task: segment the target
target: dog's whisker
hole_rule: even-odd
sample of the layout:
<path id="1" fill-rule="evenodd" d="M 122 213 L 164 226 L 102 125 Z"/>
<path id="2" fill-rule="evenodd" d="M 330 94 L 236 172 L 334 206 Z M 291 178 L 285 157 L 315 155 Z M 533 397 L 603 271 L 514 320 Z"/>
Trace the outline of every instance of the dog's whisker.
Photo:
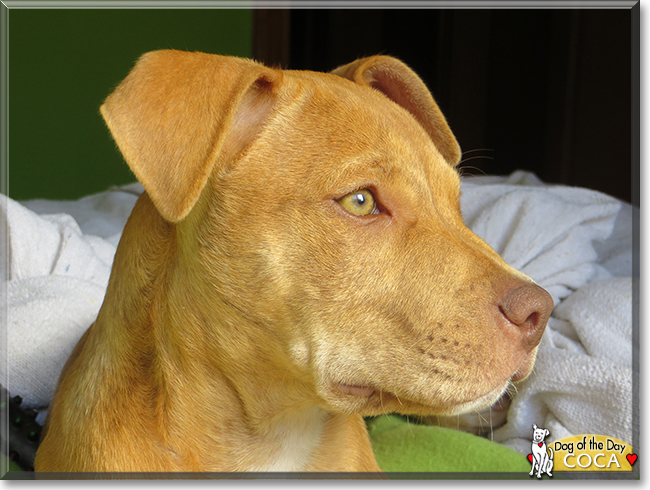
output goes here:
<path id="1" fill-rule="evenodd" d="M 456 430 L 460 430 L 460 417 L 459 415 L 455 415 L 455 416 L 446 417 L 451 420 L 450 421 L 449 425 L 447 425 L 447 426 L 455 428 Z M 440 425 L 440 420 L 438 417 L 438 425 Z M 451 422 L 454 418 L 455 420 L 455 424 L 452 423 L 454 422 Z"/>
<path id="2" fill-rule="evenodd" d="M 473 156 L 471 157 L 470 157 L 460 161 L 459 164 L 460 165 L 464 164 L 465 162 L 477 159 L 481 159 L 494 160 L 496 159 L 494 157 L 486 156 Z M 471 168 L 472 168 L 476 170 L 482 171 L 482 170 L 476 167 L 472 167 L 464 166 L 459 170 L 465 170 Z"/>
<path id="3" fill-rule="evenodd" d="M 407 426 L 409 430 L 409 431 L 413 437 L 414 439 L 415 437 L 415 436 L 413 432 L 411 427 L 410 422 L 408 415 L 406 417 Z"/>
<path id="4" fill-rule="evenodd" d="M 473 166 L 465 166 L 460 170 L 459 171 L 459 175 L 461 178 L 464 177 L 471 177 L 475 175 L 475 173 L 470 172 L 470 170 L 474 170 L 485 176 L 488 174 L 481 169 L 477 167 Z"/>
<path id="5" fill-rule="evenodd" d="M 479 149 L 466 150 L 462 152 L 462 155 L 464 155 L 468 153 L 471 153 L 479 151 L 494 151 L 494 149 L 488 148 L 477 148 Z"/>
<path id="6" fill-rule="evenodd" d="M 494 160 L 494 157 L 482 156 L 476 156 L 465 159 L 457 164 L 459 165 L 458 172 L 461 177 L 470 176 L 474 175 L 467 171 L 474 170 L 479 172 L 483 175 L 488 175 L 485 171 L 477 167 L 464 165 L 467 162 L 471 160 L 480 159 Z"/>
<path id="7" fill-rule="evenodd" d="M 488 427 L 490 431 L 491 439 L 492 439 L 493 432 L 492 413 L 492 409 L 490 406 L 489 413 L 489 420 L 480 412 L 476 412 L 478 413 L 479 427 L 479 433 L 483 433 L 483 423 L 484 421 L 487 427 Z"/>
<path id="8" fill-rule="evenodd" d="M 518 393 L 518 387 L 515 385 L 511 383 L 512 384 L 509 384 L 507 389 L 506 391 L 508 395 L 511 399 L 515 397 Z"/>
<path id="9" fill-rule="evenodd" d="M 487 428 L 486 433 L 487 431 L 486 438 L 489 437 L 489 440 L 493 442 L 494 441 L 493 434 L 494 436 L 494 431 L 492 413 L 492 409 L 490 409 L 489 416 L 489 420 L 486 419 Z M 481 431 L 483 434 L 483 427 L 481 427 Z"/>
<path id="10" fill-rule="evenodd" d="M 395 393 L 395 397 L 401 406 L 402 405 L 403 405 L 401 401 L 397 395 Z"/>

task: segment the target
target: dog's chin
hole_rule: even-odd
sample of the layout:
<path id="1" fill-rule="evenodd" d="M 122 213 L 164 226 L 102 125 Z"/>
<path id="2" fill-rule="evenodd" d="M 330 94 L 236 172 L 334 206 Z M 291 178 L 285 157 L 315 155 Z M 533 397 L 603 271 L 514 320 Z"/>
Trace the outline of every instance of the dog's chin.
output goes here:
<path id="1" fill-rule="evenodd" d="M 396 394 L 388 390 L 366 385 L 355 385 L 331 382 L 324 389 L 324 395 L 328 408 L 338 412 L 368 416 L 380 415 L 387 413 L 398 413 L 409 415 L 429 416 L 434 415 L 456 415 L 481 410 L 492 405 L 502 397 L 510 383 L 508 382 L 482 395 L 466 400 L 447 400 L 427 399 L 425 395 L 416 399 L 410 396 Z"/>
<path id="2" fill-rule="evenodd" d="M 515 371 L 509 374 L 503 373 L 500 380 L 486 378 L 470 386 L 468 381 L 455 385 L 449 384 L 443 388 L 434 380 L 427 384 L 405 388 L 366 380 L 360 382 L 337 380 L 329 374 L 322 376 L 319 390 L 324 407 L 337 412 L 370 416 L 388 413 L 399 413 L 407 415 L 432 416 L 454 416 L 480 411 L 494 405 L 507 391 L 511 384 L 525 380 L 532 371 L 536 357 L 537 347 L 521 357 Z"/>

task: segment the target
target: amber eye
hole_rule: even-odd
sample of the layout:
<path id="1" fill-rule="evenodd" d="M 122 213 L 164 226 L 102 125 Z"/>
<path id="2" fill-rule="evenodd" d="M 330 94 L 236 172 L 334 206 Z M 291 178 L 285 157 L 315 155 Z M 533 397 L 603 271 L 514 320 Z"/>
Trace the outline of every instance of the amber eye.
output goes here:
<path id="1" fill-rule="evenodd" d="M 351 193 L 338 200 L 339 204 L 349 212 L 357 216 L 364 216 L 372 214 L 376 212 L 376 204 L 374 196 L 368 189 L 362 189 Z"/>

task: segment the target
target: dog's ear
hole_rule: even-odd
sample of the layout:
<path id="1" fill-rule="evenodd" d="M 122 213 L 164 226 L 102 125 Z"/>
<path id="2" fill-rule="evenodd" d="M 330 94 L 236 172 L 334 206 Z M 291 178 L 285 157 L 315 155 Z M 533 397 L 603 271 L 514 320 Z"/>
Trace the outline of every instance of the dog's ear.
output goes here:
<path id="1" fill-rule="evenodd" d="M 270 94 L 281 80 L 282 73 L 251 61 L 237 58 L 169 50 L 151 52 L 143 55 L 126 78 L 107 99 L 100 110 L 123 156 L 163 217 L 172 223 L 183 219 L 194 206 L 217 160 L 224 157 L 224 150 L 228 149 L 231 154 L 250 142 L 272 105 Z"/>
<path id="2" fill-rule="evenodd" d="M 461 151 L 457 141 L 448 125 L 446 120 L 425 84 L 407 65 L 395 58 L 388 56 L 375 56 L 361 59 L 333 70 L 333 74 L 349 79 L 360 85 L 369 86 L 380 91 L 389 98 L 409 111 L 425 129 L 442 155 L 449 164 L 455 165 L 460 161 Z"/>

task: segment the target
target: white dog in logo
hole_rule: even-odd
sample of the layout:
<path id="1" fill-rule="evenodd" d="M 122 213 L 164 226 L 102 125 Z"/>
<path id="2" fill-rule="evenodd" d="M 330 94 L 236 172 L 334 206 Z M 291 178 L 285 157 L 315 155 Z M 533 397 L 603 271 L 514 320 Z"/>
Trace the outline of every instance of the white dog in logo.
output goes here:
<path id="1" fill-rule="evenodd" d="M 551 471 L 553 467 L 553 450 L 549 447 L 550 455 L 547 451 L 547 447 L 544 441 L 545 437 L 549 435 L 549 431 L 546 429 L 540 429 L 534 423 L 533 428 L 532 453 L 532 467 L 529 476 L 532 476 L 537 468 L 537 478 L 541 478 L 541 474 L 545 473 L 550 477 L 552 477 Z"/>

